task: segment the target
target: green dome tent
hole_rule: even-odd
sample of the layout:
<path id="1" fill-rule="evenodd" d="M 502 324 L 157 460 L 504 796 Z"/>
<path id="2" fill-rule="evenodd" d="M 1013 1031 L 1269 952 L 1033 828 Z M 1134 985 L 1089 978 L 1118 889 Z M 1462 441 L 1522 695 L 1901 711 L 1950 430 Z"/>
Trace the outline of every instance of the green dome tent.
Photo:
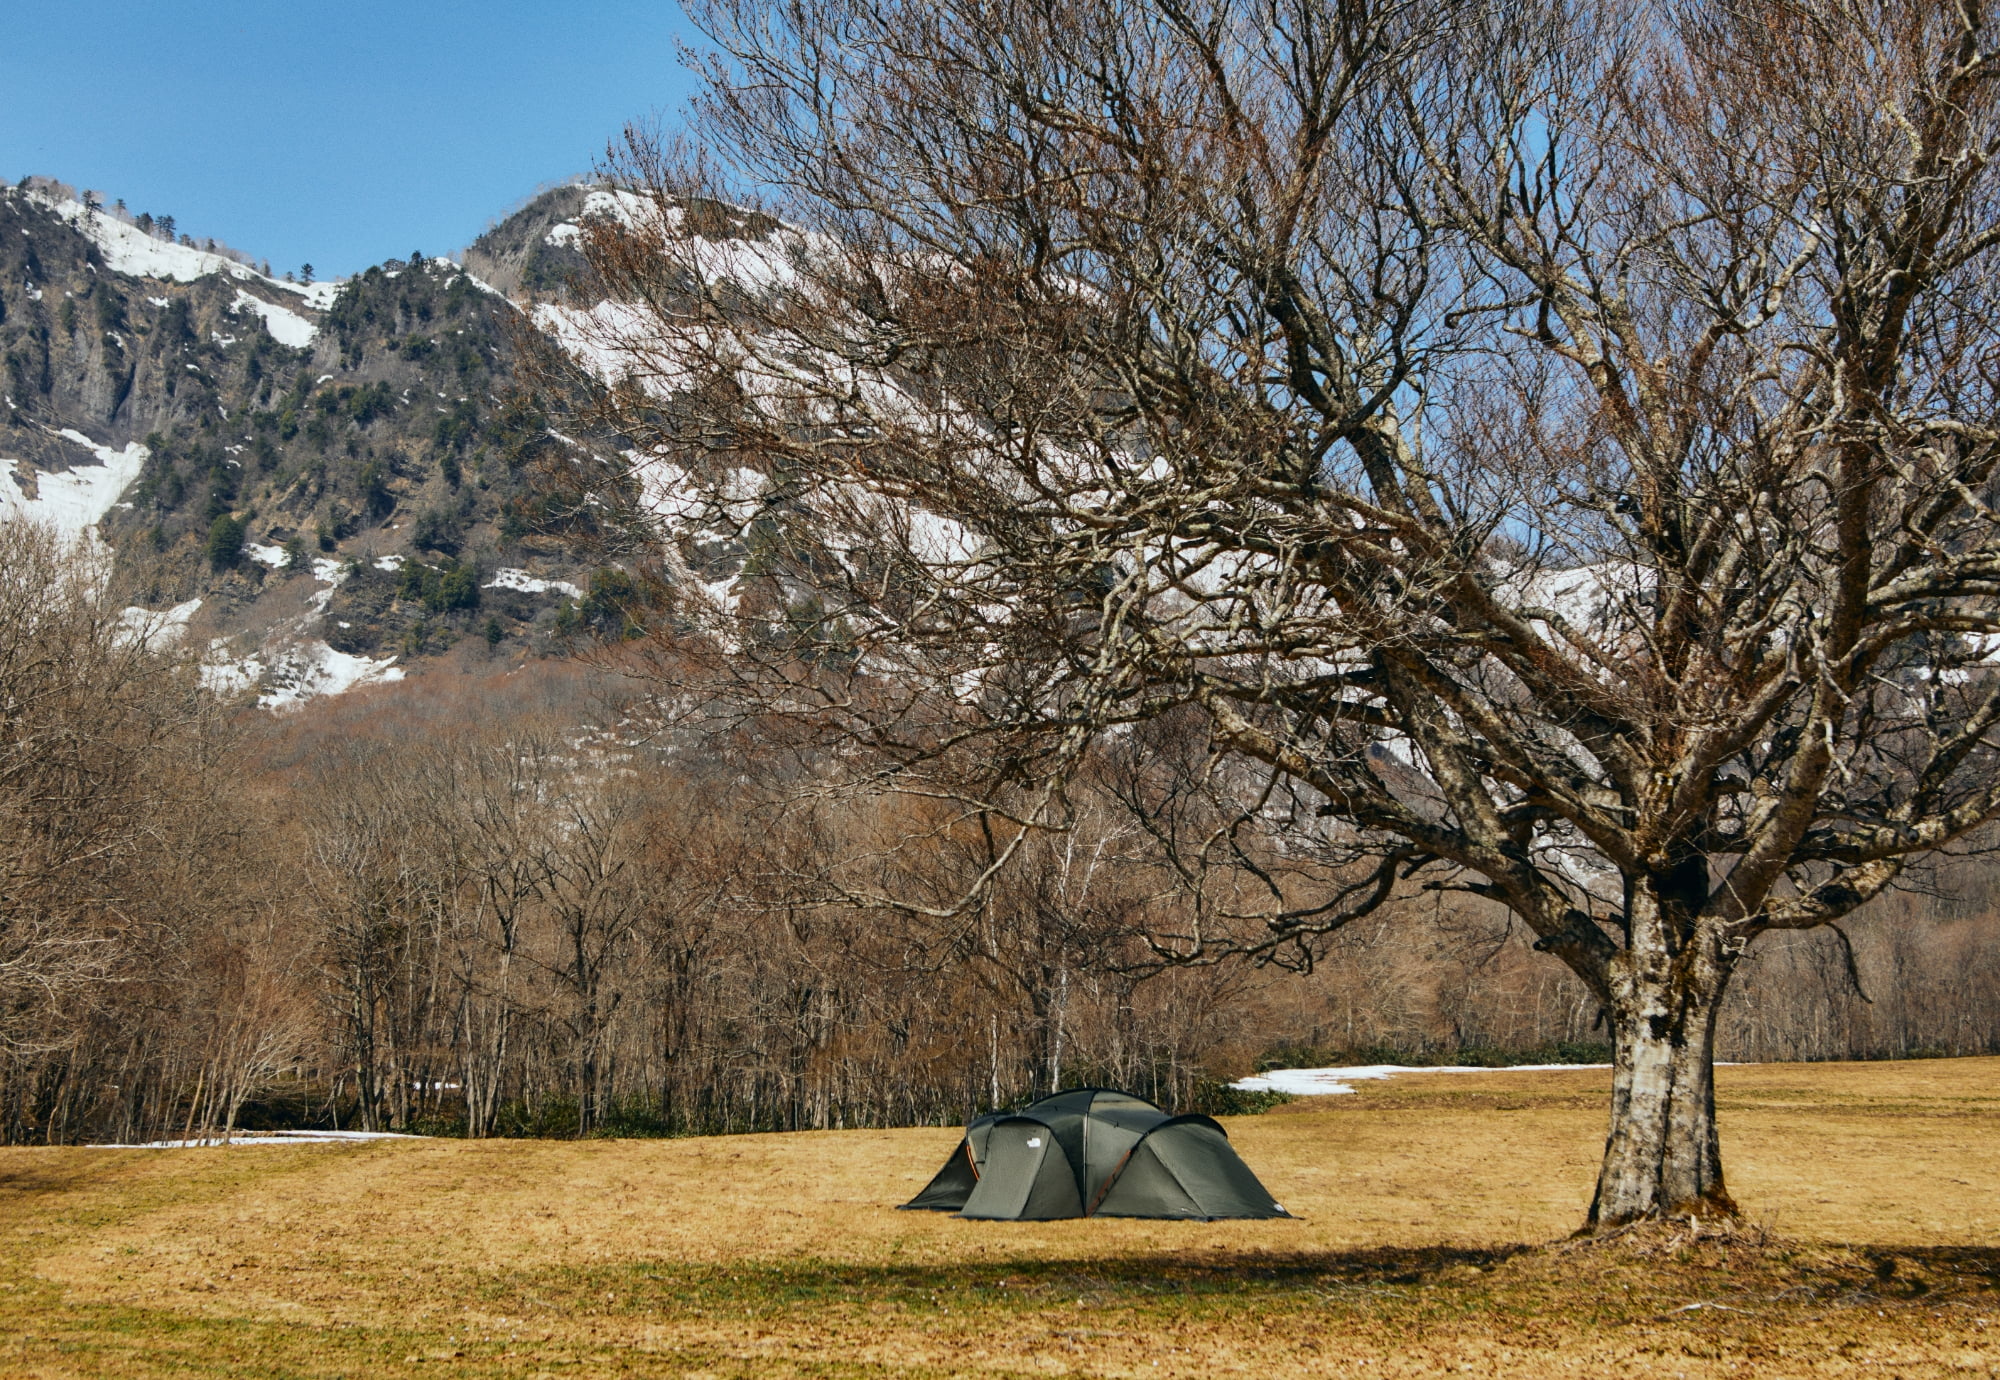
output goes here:
<path id="1" fill-rule="evenodd" d="M 904 1209 L 955 1212 L 966 1218 L 1025 1220 L 1102 1216 L 1198 1219 L 1283 1217 L 1288 1215 L 1233 1150 L 1222 1127 L 1206 1115 L 1171 1116 L 1150 1102 L 1119 1091 L 1087 1088 L 1062 1091 L 1015 1112 L 986 1114 L 973 1120 L 953 1157 Z"/>

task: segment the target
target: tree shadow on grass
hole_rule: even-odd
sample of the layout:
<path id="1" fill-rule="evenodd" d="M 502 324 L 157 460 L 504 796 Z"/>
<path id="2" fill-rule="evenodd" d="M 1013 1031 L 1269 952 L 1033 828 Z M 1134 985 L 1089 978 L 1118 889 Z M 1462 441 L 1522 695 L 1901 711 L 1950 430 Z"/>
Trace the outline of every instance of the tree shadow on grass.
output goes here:
<path id="1" fill-rule="evenodd" d="M 547 1297 L 551 1288 L 583 1299 L 615 1294 L 623 1310 L 717 1305 L 756 1307 L 841 1302 L 928 1307 L 946 1299 L 995 1306 L 1036 1307 L 1080 1297 L 1143 1304 L 1159 1298 L 1218 1299 L 1324 1293 L 1333 1289 L 1394 1289 L 1483 1274 L 1529 1248 L 1515 1245 L 1484 1249 L 1440 1246 L 1339 1251 L 1231 1252 L 1034 1259 L 1016 1256 L 916 1263 L 874 1264 L 822 1260 L 740 1261 L 723 1266 L 657 1260 L 487 1279 L 483 1293 L 496 1302 L 522 1289 Z"/>
<path id="2" fill-rule="evenodd" d="M 656 1315 L 721 1309 L 768 1315 L 798 1309 L 841 1307 L 914 1313 L 1023 1313 L 1074 1305 L 1153 1312 L 1161 1309 L 1286 1310 L 1308 1305 L 1389 1319 L 1484 1313 L 1497 1317 L 1560 1313 L 1577 1322 L 1608 1325 L 1679 1315 L 1694 1300 L 1688 1322 L 1752 1313 L 1804 1322 L 1813 1314 L 1850 1308 L 1970 1306 L 1982 1312 L 2000 1310 L 2000 1248 L 1799 1243 L 1697 1239 L 1678 1245 L 1663 1231 L 1650 1239 L 1578 1251 L 1571 1242 L 1479 1248 L 1440 1246 L 1292 1252 L 1217 1252 L 1037 1260 L 1016 1256 L 932 1262 L 878 1264 L 804 1259 L 696 1265 L 667 1259 L 483 1277 L 474 1288 L 490 1304 L 505 1308 L 531 1295 L 538 1304 Z"/>
<path id="3" fill-rule="evenodd" d="M 67 1194 L 99 1184 L 119 1176 L 122 1165 L 104 1161 L 96 1162 L 68 1158 L 52 1162 L 31 1162 L 0 1166 L 0 1214 L 11 1200 Z"/>

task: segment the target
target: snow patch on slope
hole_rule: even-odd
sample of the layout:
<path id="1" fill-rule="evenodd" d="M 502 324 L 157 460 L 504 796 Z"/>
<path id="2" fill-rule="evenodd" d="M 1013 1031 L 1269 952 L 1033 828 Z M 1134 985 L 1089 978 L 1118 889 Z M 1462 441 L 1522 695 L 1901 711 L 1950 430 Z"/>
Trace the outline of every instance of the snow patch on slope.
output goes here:
<path id="1" fill-rule="evenodd" d="M 278 654 L 262 679 L 266 691 L 259 696 L 259 705 L 268 709 L 294 708 L 317 696 L 341 694 L 362 685 L 398 682 L 405 677 L 404 669 L 395 665 L 396 656 L 376 660 L 336 651 L 323 641 L 303 642 Z"/>
<path id="2" fill-rule="evenodd" d="M 564 352 L 607 384 L 616 382 L 642 371 L 648 388 L 660 397 L 694 385 L 698 378 L 691 369 L 681 368 L 661 346 L 651 322 L 641 309 L 621 303 L 603 302 L 586 309 L 545 304 L 535 307 L 532 318 L 539 329 L 554 338 Z"/>
<path id="3" fill-rule="evenodd" d="M 311 562 L 311 575 L 324 586 L 311 595 L 307 612 L 273 629 L 254 652 L 233 656 L 228 639 L 220 638 L 211 643 L 201 671 L 203 683 L 216 694 L 239 695 L 256 690 L 258 706 L 275 711 L 294 709 L 315 697 L 337 695 L 361 686 L 402 681 L 406 674 L 395 656 L 373 659 L 334 650 L 326 641 L 308 635 L 325 615 L 334 591 L 350 574 L 341 562 L 318 557 Z M 259 547 L 252 557 L 263 560 L 257 552 L 283 552 L 279 548 Z"/>
<path id="4" fill-rule="evenodd" d="M 658 212 L 648 199 L 628 190 L 599 188 L 588 192 L 576 221 L 564 221 L 552 227 L 544 236 L 545 243 L 561 247 L 578 247 L 584 232 L 580 222 L 595 219 L 608 219 L 632 227 L 659 220 Z M 677 207 L 668 210 L 668 223 L 677 227 L 681 213 Z"/>
<path id="5" fill-rule="evenodd" d="M 324 641 L 311 639 L 274 647 L 269 645 L 248 656 L 238 658 L 227 655 L 225 639 L 211 644 L 210 657 L 201 670 L 204 685 L 221 695 L 242 694 L 256 687 L 258 706 L 273 710 L 294 709 L 315 697 L 337 695 L 364 685 L 400 682 L 405 674 L 393 655 L 380 661 L 337 651 Z"/>
<path id="6" fill-rule="evenodd" d="M 126 642 L 136 642 L 147 649 L 160 649 L 171 646 L 180 641 L 192 617 L 202 606 L 203 601 L 198 597 L 162 611 L 151 610 L 138 606 L 129 606 L 121 611 L 119 619 L 119 637 Z"/>
<path id="7" fill-rule="evenodd" d="M 491 589 L 504 589 L 530 593 L 544 593 L 552 590 L 560 592 L 572 598 L 581 598 L 584 592 L 572 582 L 543 579 L 531 576 L 527 571 L 515 568 L 503 568 L 495 572 L 495 578 L 483 587 Z"/>
<path id="8" fill-rule="evenodd" d="M 305 305 L 320 310 L 329 309 L 334 303 L 346 280 L 330 280 L 307 284 L 303 284 L 275 279 L 263 279 L 267 285 L 280 290 L 295 293 L 304 299 Z"/>
<path id="9" fill-rule="evenodd" d="M 15 474 L 20 462 L 0 457 L 0 519 L 23 519 L 46 524 L 71 541 L 96 540 L 95 528 L 140 474 L 151 451 L 135 442 L 118 451 L 98 444 L 78 432 L 65 429 L 60 435 L 96 453 L 100 464 L 62 472 L 39 472 L 35 475 L 36 497 L 30 499 Z"/>
<path id="10" fill-rule="evenodd" d="M 184 283 L 219 274 L 240 277 L 256 277 L 255 271 L 226 257 L 155 237 L 133 226 L 69 200 L 57 201 L 38 198 L 90 238 L 97 246 L 106 263 L 113 271 L 123 274 Z"/>
<path id="11" fill-rule="evenodd" d="M 161 239 L 121 220 L 68 199 L 59 200 L 31 191 L 28 196 L 82 231 L 97 246 L 108 267 L 119 274 L 185 283 L 216 275 L 258 283 L 303 297 L 306 305 L 323 310 L 331 306 L 340 289 L 339 280 L 302 285 L 271 278 L 224 255 Z"/>
<path id="12" fill-rule="evenodd" d="M 295 348 L 307 348 L 318 334 L 318 327 L 293 311 L 263 300 L 239 288 L 231 312 L 236 314 L 248 308 L 261 316 L 270 335 L 282 344 Z"/>

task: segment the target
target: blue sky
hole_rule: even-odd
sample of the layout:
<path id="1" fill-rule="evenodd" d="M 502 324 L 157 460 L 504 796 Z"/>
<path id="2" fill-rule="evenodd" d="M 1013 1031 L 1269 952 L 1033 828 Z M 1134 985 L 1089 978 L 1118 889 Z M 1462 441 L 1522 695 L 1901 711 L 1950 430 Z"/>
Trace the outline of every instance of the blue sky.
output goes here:
<path id="1" fill-rule="evenodd" d="M 540 184 L 586 170 L 628 120 L 658 119 L 671 126 L 691 84 L 678 62 L 674 39 L 687 31 L 671 0 L 566 0 L 562 3 L 356 0 L 342 4 L 228 0 L 146 4 L 137 0 L 33 0 L 13 8 L 5 24 L 11 59 L 0 87 L 0 177 L 50 176 L 124 200 L 133 211 L 171 214 L 186 233 L 217 238 L 286 270 L 310 261 L 320 277 L 344 275 L 388 257 L 456 250 Z"/>

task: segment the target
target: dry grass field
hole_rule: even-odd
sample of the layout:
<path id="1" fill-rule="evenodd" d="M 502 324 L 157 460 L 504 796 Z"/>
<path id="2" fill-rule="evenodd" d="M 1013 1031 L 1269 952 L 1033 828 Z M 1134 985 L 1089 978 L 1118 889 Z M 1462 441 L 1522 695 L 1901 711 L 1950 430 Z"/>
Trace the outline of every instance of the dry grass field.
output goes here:
<path id="1" fill-rule="evenodd" d="M 648 1142 L 414 1142 L 181 1151 L 22 1149 L 0 1151 L 0 1377 L 21 1377 L 1046 1376 L 1935 1376 L 2000 1374 L 2000 1058 L 1894 1064 L 1743 1067 L 1720 1071 L 1725 1157 L 1751 1226 L 1719 1240 L 1676 1226 L 1589 1246 L 1563 1240 L 1581 1219 L 1602 1134 L 1604 1073 L 1426 1074 L 1231 1123 L 1238 1148 L 1301 1221 L 1200 1224 L 1117 1221 L 999 1224 L 893 1211 L 955 1144 L 954 1131 L 845 1132 Z"/>

